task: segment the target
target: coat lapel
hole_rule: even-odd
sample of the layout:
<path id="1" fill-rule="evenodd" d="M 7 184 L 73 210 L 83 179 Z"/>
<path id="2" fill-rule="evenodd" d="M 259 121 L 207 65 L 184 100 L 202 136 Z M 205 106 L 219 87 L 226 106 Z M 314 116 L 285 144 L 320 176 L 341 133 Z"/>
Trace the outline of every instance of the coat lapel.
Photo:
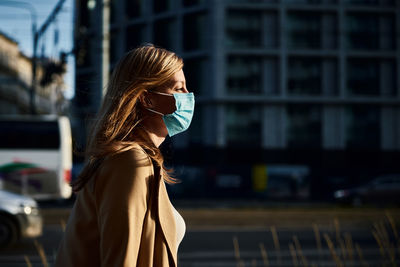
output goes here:
<path id="1" fill-rule="evenodd" d="M 158 178 L 159 182 L 158 191 L 158 211 L 159 219 L 162 231 L 167 242 L 167 246 L 173 258 L 174 266 L 177 266 L 177 262 L 176 231 L 176 227 L 174 215 L 165 185 L 162 175 L 160 174 Z"/>

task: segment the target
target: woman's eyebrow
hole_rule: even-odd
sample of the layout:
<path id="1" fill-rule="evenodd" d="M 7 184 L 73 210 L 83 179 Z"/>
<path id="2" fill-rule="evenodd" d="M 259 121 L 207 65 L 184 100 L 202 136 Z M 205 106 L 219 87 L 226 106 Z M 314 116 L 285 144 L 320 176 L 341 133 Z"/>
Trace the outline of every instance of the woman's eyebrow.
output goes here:
<path id="1" fill-rule="evenodd" d="M 182 85 L 185 85 L 185 81 L 181 80 L 175 80 L 174 83 L 174 85 L 177 85 L 178 83 L 182 83 Z"/>

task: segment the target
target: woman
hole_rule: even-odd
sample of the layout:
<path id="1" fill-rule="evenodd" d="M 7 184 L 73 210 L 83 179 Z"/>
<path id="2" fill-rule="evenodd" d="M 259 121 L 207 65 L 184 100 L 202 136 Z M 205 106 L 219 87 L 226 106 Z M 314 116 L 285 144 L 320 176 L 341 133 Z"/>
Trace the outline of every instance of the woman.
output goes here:
<path id="1" fill-rule="evenodd" d="M 79 177 L 72 185 L 77 197 L 69 218 L 63 239 L 58 250 L 55 266 L 72 266 L 76 267 L 99 266 L 177 266 L 177 250 L 185 231 L 185 224 L 182 218 L 172 206 L 168 197 L 164 182 L 176 183 L 163 166 L 163 158 L 158 148 L 167 135 L 174 135 L 187 129 L 192 118 L 194 107 L 194 95 L 187 90 L 183 70 L 183 61 L 176 54 L 149 44 L 133 50 L 126 54 L 117 65 L 111 78 L 108 89 L 88 142 L 86 163 Z"/>

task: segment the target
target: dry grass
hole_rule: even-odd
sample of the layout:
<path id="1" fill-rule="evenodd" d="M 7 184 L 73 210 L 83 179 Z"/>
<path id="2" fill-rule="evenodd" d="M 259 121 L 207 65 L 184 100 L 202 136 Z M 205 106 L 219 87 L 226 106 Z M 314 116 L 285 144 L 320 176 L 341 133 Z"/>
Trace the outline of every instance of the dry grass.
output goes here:
<path id="1" fill-rule="evenodd" d="M 259 245 L 261 253 L 261 254 L 263 261 L 264 267 L 269 267 L 269 263 L 268 256 L 267 252 L 263 243 L 260 243 Z"/>
<path id="2" fill-rule="evenodd" d="M 335 217 L 333 220 L 333 229 L 334 227 L 333 240 L 328 232 L 321 232 L 317 223 L 312 223 L 312 228 L 314 233 L 317 250 L 319 255 L 318 259 L 322 261 L 323 257 L 322 252 L 324 245 L 329 249 L 330 255 L 336 266 L 340 267 L 349 266 L 359 266 L 368 267 L 370 266 L 366 260 L 363 252 L 359 244 L 355 243 L 350 233 L 346 232 L 342 233 L 339 219 Z M 379 248 L 381 260 L 380 266 L 386 266 L 397 267 L 400 259 L 400 240 L 396 222 L 392 215 L 387 210 L 383 219 L 372 224 L 372 234 Z M 309 261 L 304 254 L 302 248 L 301 243 L 297 235 L 293 235 L 293 241 L 288 244 L 290 255 L 292 259 L 292 266 L 298 267 L 303 266 L 317 267 L 319 263 Z M 275 226 L 269 228 L 272 235 L 278 267 L 281 264 L 281 248 L 278 236 L 278 232 Z M 233 241 L 234 243 L 235 257 L 237 261 L 237 266 L 241 267 L 245 266 L 244 262 L 240 257 L 240 253 L 238 239 L 234 236 Z M 264 267 L 270 266 L 268 254 L 263 243 L 259 243 L 260 252 Z M 251 266 L 257 266 L 257 262 L 254 258 L 251 262 Z"/>
<path id="3" fill-rule="evenodd" d="M 34 240 L 34 243 L 40 257 L 44 267 L 48 267 L 49 266 L 45 252 L 42 246 L 39 242 L 36 241 L 38 240 Z"/>
<path id="4" fill-rule="evenodd" d="M 28 256 L 26 255 L 24 255 L 24 259 L 27 265 L 27 267 L 32 267 L 31 261 L 30 260 Z"/>

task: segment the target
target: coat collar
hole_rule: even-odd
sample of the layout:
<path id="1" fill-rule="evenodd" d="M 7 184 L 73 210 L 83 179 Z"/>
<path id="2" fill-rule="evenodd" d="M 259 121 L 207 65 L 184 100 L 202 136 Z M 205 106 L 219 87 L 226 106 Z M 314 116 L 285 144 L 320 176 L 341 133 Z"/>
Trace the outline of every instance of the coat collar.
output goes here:
<path id="1" fill-rule="evenodd" d="M 159 173 L 157 178 L 158 182 L 158 215 L 162 231 L 166 240 L 168 249 L 169 249 L 172 256 L 174 262 L 174 266 L 177 266 L 177 248 L 176 243 L 177 245 L 176 234 L 176 227 L 174 215 L 169 197 L 166 188 L 164 179 L 158 167 Z"/>

